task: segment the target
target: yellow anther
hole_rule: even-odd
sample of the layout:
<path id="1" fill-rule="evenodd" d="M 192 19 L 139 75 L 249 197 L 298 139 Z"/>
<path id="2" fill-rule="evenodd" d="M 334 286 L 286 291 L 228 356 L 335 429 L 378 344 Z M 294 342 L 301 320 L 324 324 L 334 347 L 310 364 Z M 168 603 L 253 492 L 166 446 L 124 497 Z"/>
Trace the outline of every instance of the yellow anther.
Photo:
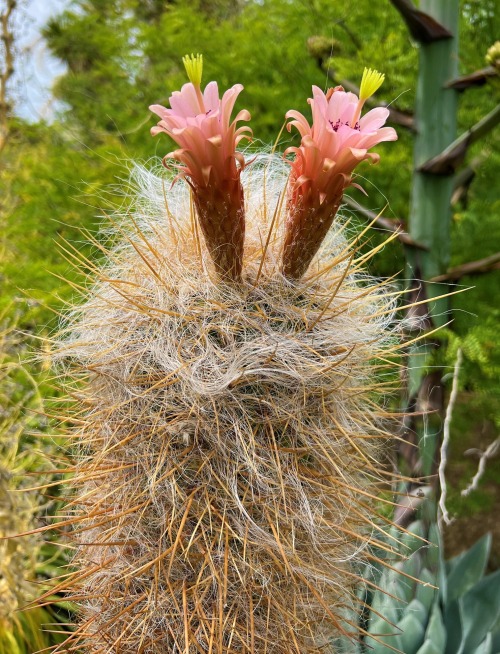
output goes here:
<path id="1" fill-rule="evenodd" d="M 182 60 L 186 70 L 189 79 L 192 84 L 199 87 L 201 85 L 203 65 L 203 58 L 201 54 L 198 54 L 195 56 L 193 54 L 184 56 Z"/>
<path id="2" fill-rule="evenodd" d="M 362 77 L 360 89 L 359 100 L 364 102 L 378 90 L 384 81 L 385 75 L 375 70 L 365 68 Z"/>

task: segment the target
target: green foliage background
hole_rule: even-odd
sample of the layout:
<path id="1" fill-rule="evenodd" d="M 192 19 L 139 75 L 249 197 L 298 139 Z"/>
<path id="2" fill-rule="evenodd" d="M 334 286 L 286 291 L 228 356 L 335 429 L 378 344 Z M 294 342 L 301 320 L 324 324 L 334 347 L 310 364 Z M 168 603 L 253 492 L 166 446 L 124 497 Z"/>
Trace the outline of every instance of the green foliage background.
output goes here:
<path id="1" fill-rule="evenodd" d="M 66 282 L 81 283 L 81 275 L 71 267 L 59 245 L 66 240 L 91 257 L 98 256 L 86 239 L 84 230 L 98 231 L 104 214 L 125 201 L 120 186 L 127 177 L 131 160 L 146 162 L 169 151 L 171 145 L 162 137 L 152 139 L 148 133 L 156 118 L 147 109 L 153 103 L 167 104 L 170 93 L 186 81 L 180 57 L 189 52 L 203 52 L 205 64 L 204 80 L 216 79 L 221 89 L 240 82 L 246 87 L 236 107 L 250 109 L 255 140 L 251 147 L 272 146 L 282 126 L 287 109 L 295 108 L 307 114 L 311 84 L 330 86 L 327 75 L 358 84 L 364 65 L 386 72 L 386 82 L 377 96 L 410 113 L 414 104 L 419 51 L 391 2 L 324 0 L 208 0 L 196 2 L 153 0 L 74 0 L 66 11 L 49 22 L 44 33 L 52 52 L 67 64 L 67 72 L 55 83 L 54 92 L 62 107 L 52 123 L 12 118 L 9 146 L 2 152 L 0 215 L 1 307 L 15 306 L 23 329 L 34 334 L 47 334 L 57 326 L 59 309 L 78 292 Z M 459 492 L 473 474 L 478 461 L 462 457 L 467 448 L 484 448 L 494 439 L 500 423 L 500 354 L 496 346 L 498 317 L 497 271 L 472 278 L 463 278 L 459 284 L 473 288 L 453 299 L 453 325 L 439 336 L 445 345 L 437 362 L 452 367 L 458 346 L 463 349 L 465 361 L 461 377 L 462 389 L 453 424 L 453 455 L 450 469 L 452 513 L 464 515 L 491 511 L 500 494 L 495 488 L 500 466 L 492 461 L 482 487 L 464 501 Z M 498 133 L 492 132 L 471 149 L 467 158 L 483 157 L 465 203 L 454 205 L 452 243 L 452 266 L 487 256 L 498 250 L 500 201 L 496 188 L 500 158 Z M 360 168 L 360 181 L 368 193 L 367 199 L 353 189 L 351 196 L 376 211 L 389 204 L 384 215 L 404 219 L 408 213 L 412 166 L 412 134 L 398 126 L 399 142 L 378 146 L 382 159 L 380 166 Z M 463 74 L 484 67 L 484 54 L 500 33 L 500 16 L 494 0 L 462 1 L 460 36 L 460 69 Z M 500 102 L 500 80 L 498 76 L 483 87 L 467 91 L 460 97 L 459 126 L 463 132 Z M 399 243 L 387 246 L 371 272 L 388 276 L 404 270 L 404 255 Z M 317 35 L 333 42 L 331 55 L 322 69 L 308 51 L 308 38 Z M 283 151 L 293 140 L 285 130 L 278 146 Z M 384 236 L 374 231 L 374 243 Z"/>

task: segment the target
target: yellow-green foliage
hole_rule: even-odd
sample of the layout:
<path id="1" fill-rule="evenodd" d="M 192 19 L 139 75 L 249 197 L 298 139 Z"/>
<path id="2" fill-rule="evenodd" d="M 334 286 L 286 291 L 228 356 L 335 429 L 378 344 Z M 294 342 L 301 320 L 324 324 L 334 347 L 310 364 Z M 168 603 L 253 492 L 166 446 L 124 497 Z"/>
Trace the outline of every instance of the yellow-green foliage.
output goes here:
<path id="1" fill-rule="evenodd" d="M 26 473 L 44 466 L 43 457 L 25 445 L 26 432 L 33 426 L 32 411 L 41 411 L 42 405 L 37 383 L 25 367 L 19 363 L 19 357 L 24 349 L 21 337 L 11 328 L 4 327 L 4 316 L 0 315 L 0 550 L 0 654 L 30 654 L 51 646 L 60 640 L 60 635 L 48 633 L 52 629 L 57 618 L 52 610 L 37 606 L 25 609 L 40 593 L 36 582 L 48 574 L 47 560 L 42 553 L 43 541 L 40 535 L 34 534 L 20 538 L 13 536 L 34 530 L 41 507 L 39 494 L 33 491 L 22 491 L 27 485 Z"/>

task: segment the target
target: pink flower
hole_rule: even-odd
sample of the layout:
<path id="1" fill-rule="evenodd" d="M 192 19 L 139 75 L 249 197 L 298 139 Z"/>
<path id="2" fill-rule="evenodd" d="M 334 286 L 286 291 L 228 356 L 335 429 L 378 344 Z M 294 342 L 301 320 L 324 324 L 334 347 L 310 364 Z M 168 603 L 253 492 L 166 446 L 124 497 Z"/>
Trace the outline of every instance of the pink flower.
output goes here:
<path id="1" fill-rule="evenodd" d="M 238 121 L 251 119 L 248 111 L 242 109 L 231 122 L 231 116 L 237 97 L 244 87 L 238 84 L 226 91 L 221 100 L 216 82 L 211 81 L 201 93 L 202 56 L 185 56 L 183 61 L 190 80 L 181 90 L 173 92 L 170 98 L 170 109 L 155 104 L 149 108 L 160 117 L 159 123 L 151 129 L 152 136 L 165 131 L 181 148 L 167 154 L 163 159 L 173 159 L 180 163 L 178 177 L 184 177 L 191 187 L 201 229 L 218 274 L 230 281 L 237 281 L 241 278 L 245 225 L 243 189 L 240 180 L 240 175 L 245 165 L 244 156 L 235 149 L 242 138 L 251 138 L 251 129 L 247 126 L 237 128 Z"/>
<path id="2" fill-rule="evenodd" d="M 346 92 L 340 86 L 325 93 L 313 85 L 313 98 L 308 101 L 312 108 L 312 127 L 302 113 L 292 110 L 285 115 L 293 120 L 286 125 L 289 131 L 293 125 L 302 136 L 301 146 L 287 149 L 287 153 L 295 153 L 295 159 L 291 163 L 288 209 L 283 262 L 283 272 L 287 277 L 298 278 L 304 273 L 326 234 L 340 205 L 345 188 L 352 183 L 352 174 L 357 165 L 364 160 L 378 162 L 379 155 L 367 151 L 382 141 L 397 140 L 397 134 L 393 128 L 383 126 L 389 114 L 388 108 L 377 108 L 360 117 L 362 107 L 368 96 L 383 82 L 383 76 L 365 69 L 359 99 L 355 94 Z"/>
<path id="3" fill-rule="evenodd" d="M 249 138 L 252 130 L 247 126 L 236 129 L 236 125 L 240 120 L 250 121 L 250 113 L 245 110 L 240 111 L 231 123 L 231 114 L 238 95 L 244 88 L 239 83 L 225 92 L 221 100 L 219 96 L 217 83 L 213 81 L 206 86 L 204 93 L 192 83 L 185 83 L 180 91 L 174 91 L 169 99 L 171 109 L 158 105 L 150 105 L 150 109 L 162 119 L 150 130 L 153 136 L 162 132 L 167 133 L 181 148 L 169 153 L 164 157 L 174 159 L 182 163 L 181 174 L 188 177 L 198 186 L 207 186 L 211 180 L 218 182 L 224 179 L 237 178 L 244 165 L 243 156 L 235 150 L 242 138 Z"/>

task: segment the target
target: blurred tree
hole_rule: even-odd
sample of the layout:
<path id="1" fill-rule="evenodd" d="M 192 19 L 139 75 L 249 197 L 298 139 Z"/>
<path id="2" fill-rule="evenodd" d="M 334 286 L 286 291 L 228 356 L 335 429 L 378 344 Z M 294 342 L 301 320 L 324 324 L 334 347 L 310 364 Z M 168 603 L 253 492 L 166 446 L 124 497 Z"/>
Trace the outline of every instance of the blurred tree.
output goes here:
<path id="1" fill-rule="evenodd" d="M 11 108 L 11 103 L 8 98 L 7 86 L 14 72 L 14 51 L 13 18 L 17 3 L 16 0 L 7 0 L 5 6 L 1 9 L 0 18 L 0 53 L 1 57 L 0 64 L 0 154 L 6 145 L 9 129 L 9 115 Z"/>

